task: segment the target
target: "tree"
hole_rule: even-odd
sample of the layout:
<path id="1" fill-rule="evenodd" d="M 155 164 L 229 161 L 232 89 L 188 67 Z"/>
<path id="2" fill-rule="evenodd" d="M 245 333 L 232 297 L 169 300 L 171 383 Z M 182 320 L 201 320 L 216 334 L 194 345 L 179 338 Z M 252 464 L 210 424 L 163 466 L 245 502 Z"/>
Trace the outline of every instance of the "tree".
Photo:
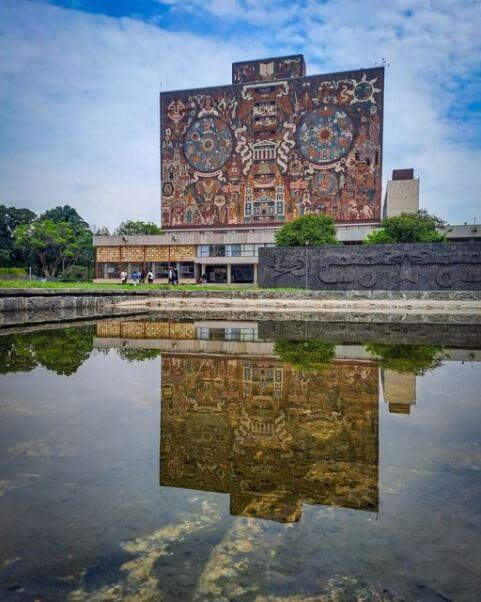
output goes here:
<path id="1" fill-rule="evenodd" d="M 41 221 L 49 220 L 58 223 L 65 223 L 69 225 L 77 236 L 83 240 L 84 244 L 79 254 L 76 255 L 75 262 L 86 267 L 91 271 L 94 263 L 94 252 L 92 234 L 88 224 L 79 214 L 74 208 L 68 205 L 64 205 L 49 209 L 40 216 Z M 63 265 L 67 265 L 73 261 L 67 257 L 62 260 Z"/>
<path id="2" fill-rule="evenodd" d="M 93 227 L 93 234 L 96 236 L 110 236 L 110 232 L 108 227 L 106 226 L 101 226 L 97 228 Z"/>
<path id="3" fill-rule="evenodd" d="M 312 214 L 300 217 L 286 224 L 279 230 L 275 233 L 275 242 L 278 247 L 307 246 L 318 246 L 326 244 L 338 244 L 334 222 L 331 217 L 321 214 Z"/>
<path id="4" fill-rule="evenodd" d="M 16 249 L 13 234 L 15 230 L 19 225 L 31 223 L 37 217 L 35 213 L 28 209 L 19 209 L 15 207 L 8 207 L 4 205 L 0 205 L 0 266 L 7 267 L 23 267 L 28 258 L 24 256 L 20 249 Z"/>
<path id="5" fill-rule="evenodd" d="M 51 220 L 38 219 L 30 224 L 24 224 L 17 227 L 14 233 L 15 246 L 34 255 L 38 260 L 46 277 L 54 278 L 63 262 L 70 263 L 77 263 L 79 258 L 85 253 L 85 249 L 92 245 L 92 234 L 87 230 L 76 231 L 66 222 L 57 223 Z"/>
<path id="6" fill-rule="evenodd" d="M 54 207 L 44 212 L 40 217 L 41 220 L 49 220 L 58 223 L 63 222 L 67 223 L 76 231 L 89 229 L 89 225 L 78 213 L 74 208 L 68 205 Z"/>
<path id="7" fill-rule="evenodd" d="M 375 231 L 368 235 L 363 244 L 411 243 L 420 242 L 445 242 L 446 238 L 444 233 L 439 232 L 439 229 L 446 229 L 447 225 L 445 221 L 431 214 L 424 210 L 420 210 L 415 213 L 404 213 L 398 216 L 384 218 L 381 223 L 381 229 Z"/>
<path id="8" fill-rule="evenodd" d="M 121 223 L 114 233 L 117 235 L 147 235 L 162 234 L 162 229 L 152 222 L 146 222 L 129 220 Z"/>

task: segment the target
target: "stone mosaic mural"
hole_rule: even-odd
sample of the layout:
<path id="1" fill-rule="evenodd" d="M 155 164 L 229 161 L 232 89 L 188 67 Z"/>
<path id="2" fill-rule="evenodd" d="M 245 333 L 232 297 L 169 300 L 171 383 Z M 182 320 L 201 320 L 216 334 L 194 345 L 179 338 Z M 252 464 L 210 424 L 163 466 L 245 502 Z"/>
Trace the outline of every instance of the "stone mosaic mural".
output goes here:
<path id="1" fill-rule="evenodd" d="M 326 245 L 319 247 L 266 248 L 259 250 L 259 286 L 264 287 L 296 287 L 317 290 L 384 290 L 437 291 L 481 291 L 481 242 L 464 243 L 420 243 L 410 244 L 334 246 Z"/>
<path id="2" fill-rule="evenodd" d="M 325 75 L 305 76 L 303 57 L 284 57 L 280 59 L 233 64 L 233 85 L 161 93 L 161 139 L 162 227 L 178 228 L 268 225 L 279 224 L 308 213 L 326 213 L 340 222 L 368 222 L 380 219 L 384 69 L 377 68 Z"/>
<path id="3" fill-rule="evenodd" d="M 161 485 L 229 493 L 231 514 L 291 522 L 300 520 L 303 503 L 329 505 L 376 511 L 378 506 L 378 370 L 376 362 L 335 362 L 321 370 L 300 370 L 275 358 L 261 357 L 253 359 L 231 356 L 162 354 Z"/>

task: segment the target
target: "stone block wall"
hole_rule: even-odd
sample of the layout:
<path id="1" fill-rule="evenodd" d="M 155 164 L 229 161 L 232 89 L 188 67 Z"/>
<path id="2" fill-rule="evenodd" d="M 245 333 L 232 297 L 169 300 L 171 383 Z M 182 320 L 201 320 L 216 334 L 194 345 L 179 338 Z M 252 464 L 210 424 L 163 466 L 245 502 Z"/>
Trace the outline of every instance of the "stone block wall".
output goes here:
<path id="1" fill-rule="evenodd" d="M 289 287 L 331 291 L 347 291 L 352 290 L 369 291 L 374 290 L 397 291 L 481 291 L 481 242 L 464 243 L 433 243 L 347 246 L 327 245 L 319 247 L 263 248 L 259 251 L 259 286 L 264 287 Z"/>

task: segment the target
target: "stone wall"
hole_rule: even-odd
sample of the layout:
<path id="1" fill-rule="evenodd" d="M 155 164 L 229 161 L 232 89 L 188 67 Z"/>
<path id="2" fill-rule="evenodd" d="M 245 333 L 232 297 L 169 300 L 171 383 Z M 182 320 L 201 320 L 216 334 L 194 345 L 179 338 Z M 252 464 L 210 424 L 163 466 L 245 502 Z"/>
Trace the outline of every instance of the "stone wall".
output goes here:
<path id="1" fill-rule="evenodd" d="M 328 245 L 319 247 L 263 248 L 259 251 L 259 286 L 264 287 L 291 287 L 330 291 L 370 291 L 374 290 L 399 291 L 481 291 L 481 242 L 466 243 L 367 245 L 346 246 Z"/>

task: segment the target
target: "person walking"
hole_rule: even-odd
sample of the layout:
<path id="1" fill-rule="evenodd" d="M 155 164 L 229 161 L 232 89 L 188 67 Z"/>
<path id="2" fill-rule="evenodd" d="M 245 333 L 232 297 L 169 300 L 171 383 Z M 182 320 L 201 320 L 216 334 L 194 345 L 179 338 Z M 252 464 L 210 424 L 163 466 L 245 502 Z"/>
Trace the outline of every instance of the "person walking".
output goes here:
<path id="1" fill-rule="evenodd" d="M 132 272 L 132 277 L 133 285 L 136 286 L 139 284 L 139 274 L 137 270 L 134 270 L 133 274 Z"/>
<path id="2" fill-rule="evenodd" d="M 140 284 L 144 284 L 145 282 L 146 276 L 146 272 L 145 268 L 142 268 L 140 275 Z"/>
<path id="3" fill-rule="evenodd" d="M 121 282 L 122 285 L 125 285 L 127 282 L 127 272 L 123 268 L 120 274 Z"/>
<path id="4" fill-rule="evenodd" d="M 177 268 L 173 268 L 173 283 L 174 285 L 178 285 L 179 284 L 178 273 Z"/>
<path id="5" fill-rule="evenodd" d="M 168 284 L 173 284 L 173 269 L 169 264 L 168 273 Z"/>
<path id="6" fill-rule="evenodd" d="M 154 279 L 154 275 L 152 271 L 153 270 L 149 270 L 148 275 L 147 273 L 147 278 L 148 284 L 153 284 Z"/>

